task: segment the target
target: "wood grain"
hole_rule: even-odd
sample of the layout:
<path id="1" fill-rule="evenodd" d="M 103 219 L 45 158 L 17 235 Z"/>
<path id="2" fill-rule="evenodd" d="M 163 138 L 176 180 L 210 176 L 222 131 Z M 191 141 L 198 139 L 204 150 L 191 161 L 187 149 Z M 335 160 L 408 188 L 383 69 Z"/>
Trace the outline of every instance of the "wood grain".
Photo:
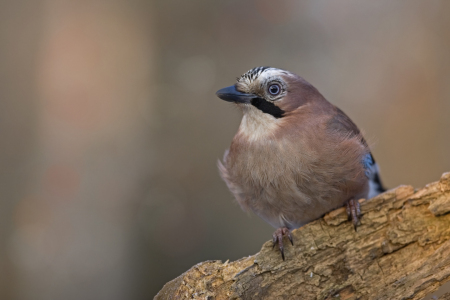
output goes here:
<path id="1" fill-rule="evenodd" d="M 183 274 L 166 284 L 154 299 L 206 299 L 210 300 L 231 299 L 421 299 L 438 288 L 450 279 L 450 173 L 444 173 L 439 182 L 432 183 L 417 191 L 411 186 L 400 186 L 369 200 L 360 200 L 362 213 L 361 225 L 356 233 L 347 218 L 345 209 L 341 208 L 331 212 L 321 218 L 293 231 L 295 247 L 285 246 L 286 261 L 282 260 L 278 251 L 272 248 L 272 241 L 266 242 L 259 253 L 233 262 L 209 261 L 199 263 Z"/>

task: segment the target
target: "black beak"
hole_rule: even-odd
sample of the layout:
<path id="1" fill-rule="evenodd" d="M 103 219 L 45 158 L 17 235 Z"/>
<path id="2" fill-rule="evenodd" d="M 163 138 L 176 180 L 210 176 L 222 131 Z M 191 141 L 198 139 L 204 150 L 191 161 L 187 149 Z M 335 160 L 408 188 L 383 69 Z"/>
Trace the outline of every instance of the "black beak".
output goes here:
<path id="1" fill-rule="evenodd" d="M 231 102 L 242 103 L 250 103 L 251 99 L 257 98 L 257 96 L 252 94 L 248 94 L 237 91 L 234 85 L 221 89 L 215 93 L 220 99 Z"/>

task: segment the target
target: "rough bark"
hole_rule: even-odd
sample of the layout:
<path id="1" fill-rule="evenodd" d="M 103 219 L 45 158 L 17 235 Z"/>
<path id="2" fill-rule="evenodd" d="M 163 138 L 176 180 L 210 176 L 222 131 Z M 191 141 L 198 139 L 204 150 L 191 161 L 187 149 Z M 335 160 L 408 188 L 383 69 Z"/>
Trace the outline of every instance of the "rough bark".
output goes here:
<path id="1" fill-rule="evenodd" d="M 400 186 L 369 200 L 360 200 L 362 213 L 361 225 L 356 233 L 348 220 L 345 209 L 341 208 L 329 213 L 322 218 L 293 231 L 295 246 L 285 245 L 286 262 L 281 259 L 279 251 L 272 249 L 272 241 L 266 242 L 259 253 L 233 262 L 209 261 L 199 263 L 177 278 L 167 283 L 154 299 L 335 299 L 422 299 L 450 279 L 450 213 L 450 173 L 445 173 L 438 182 L 432 183 L 417 191 L 411 186 Z M 446 294 L 439 299 L 450 299 Z"/>

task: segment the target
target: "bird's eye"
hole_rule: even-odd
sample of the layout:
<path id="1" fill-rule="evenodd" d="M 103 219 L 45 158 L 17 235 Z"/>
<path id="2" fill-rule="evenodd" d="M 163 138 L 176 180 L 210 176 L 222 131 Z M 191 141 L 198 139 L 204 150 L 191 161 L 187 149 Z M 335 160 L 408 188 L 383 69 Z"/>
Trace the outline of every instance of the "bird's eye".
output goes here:
<path id="1" fill-rule="evenodd" d="M 281 88 L 279 84 L 273 84 L 269 86 L 268 91 L 272 96 L 276 96 L 276 95 L 280 94 L 281 90 Z"/>

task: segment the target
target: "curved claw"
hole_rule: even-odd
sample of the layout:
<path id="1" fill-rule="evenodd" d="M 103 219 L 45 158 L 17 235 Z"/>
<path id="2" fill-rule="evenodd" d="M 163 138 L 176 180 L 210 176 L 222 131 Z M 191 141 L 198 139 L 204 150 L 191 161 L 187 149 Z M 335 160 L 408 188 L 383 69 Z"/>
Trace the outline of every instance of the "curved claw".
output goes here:
<path id="1" fill-rule="evenodd" d="M 294 246 L 293 239 L 291 233 L 289 232 L 287 236 L 288 236 L 288 238 L 290 241 L 292 246 Z"/>
<path id="2" fill-rule="evenodd" d="M 357 231 L 357 227 L 360 223 L 359 218 L 361 214 L 360 205 L 359 201 L 354 199 L 350 199 L 346 204 L 346 208 L 349 221 L 350 220 L 352 220 L 353 225 L 355 232 Z"/>
<path id="3" fill-rule="evenodd" d="M 281 253 L 281 254 L 283 261 L 285 260 L 284 249 L 283 240 L 283 236 L 287 236 L 293 246 L 293 239 L 289 229 L 286 227 L 281 227 L 283 228 L 279 228 L 274 232 L 273 237 L 273 249 L 277 243 L 278 245 L 278 247 Z"/>

